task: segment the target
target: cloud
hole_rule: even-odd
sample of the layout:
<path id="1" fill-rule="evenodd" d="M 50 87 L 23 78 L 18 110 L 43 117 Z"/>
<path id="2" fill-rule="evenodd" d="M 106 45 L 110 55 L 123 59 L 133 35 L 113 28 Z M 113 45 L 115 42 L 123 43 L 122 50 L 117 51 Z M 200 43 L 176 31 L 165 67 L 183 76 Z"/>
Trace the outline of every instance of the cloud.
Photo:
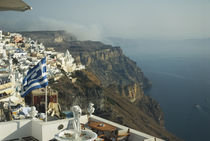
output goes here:
<path id="1" fill-rule="evenodd" d="M 103 31 L 101 26 L 95 24 L 89 25 L 85 25 L 73 23 L 69 23 L 61 21 L 53 20 L 55 19 L 44 18 L 40 18 L 39 20 L 42 25 L 34 28 L 40 29 L 47 30 L 45 29 L 52 30 L 66 30 L 66 31 L 71 33 L 75 35 L 79 40 L 90 40 L 101 41 L 103 38 L 103 34 L 102 36 Z M 32 27 L 31 27 L 27 30 L 33 30 L 34 26 Z"/>
<path id="2" fill-rule="evenodd" d="M 10 20 L 13 22 L 8 22 L 0 21 L 0 29 L 3 28 L 1 29 L 13 32 L 11 31 L 29 31 L 48 30 L 53 30 L 51 31 L 58 30 L 64 30 L 70 33 L 75 35 L 79 40 L 85 40 L 102 41 L 103 39 L 103 30 L 102 26 L 95 24 L 85 25 L 73 23 L 66 22 L 48 18 L 43 17 L 39 17 L 37 18 L 32 19 L 16 20 L 14 23 L 14 19 Z"/>

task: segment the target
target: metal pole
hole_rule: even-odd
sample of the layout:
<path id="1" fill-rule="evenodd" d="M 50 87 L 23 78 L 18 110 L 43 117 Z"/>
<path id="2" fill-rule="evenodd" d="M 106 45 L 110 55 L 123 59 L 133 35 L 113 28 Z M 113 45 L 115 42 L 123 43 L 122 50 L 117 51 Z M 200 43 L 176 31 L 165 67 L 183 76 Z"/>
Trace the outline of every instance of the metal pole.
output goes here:
<path id="1" fill-rule="evenodd" d="M 45 95 L 45 114 L 46 118 L 45 116 L 45 122 L 47 122 L 47 86 L 44 88 L 46 88 Z"/>
<path id="2" fill-rule="evenodd" d="M 44 87 L 46 88 L 45 95 L 45 114 L 46 118 L 45 116 L 45 122 L 47 122 L 47 86 Z M 46 68 L 47 66 L 47 56 L 46 58 Z M 46 72 L 47 74 L 47 71 Z"/>

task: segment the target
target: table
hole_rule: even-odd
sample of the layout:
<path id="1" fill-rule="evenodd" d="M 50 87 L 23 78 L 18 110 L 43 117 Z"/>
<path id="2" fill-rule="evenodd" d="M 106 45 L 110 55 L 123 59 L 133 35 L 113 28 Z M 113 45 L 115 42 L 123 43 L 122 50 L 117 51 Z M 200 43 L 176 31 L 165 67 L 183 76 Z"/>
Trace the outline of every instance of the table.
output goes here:
<path id="1" fill-rule="evenodd" d="M 117 129 L 116 127 L 106 123 L 102 122 L 90 121 L 88 124 L 89 127 L 97 133 L 99 138 L 110 139 L 114 137 L 115 137 L 115 136 Z"/>
<path id="2" fill-rule="evenodd" d="M 118 129 L 116 127 L 106 123 L 102 122 L 90 121 L 88 124 L 89 127 L 96 130 L 101 131 L 108 131 L 113 132 L 111 131 L 115 131 Z"/>

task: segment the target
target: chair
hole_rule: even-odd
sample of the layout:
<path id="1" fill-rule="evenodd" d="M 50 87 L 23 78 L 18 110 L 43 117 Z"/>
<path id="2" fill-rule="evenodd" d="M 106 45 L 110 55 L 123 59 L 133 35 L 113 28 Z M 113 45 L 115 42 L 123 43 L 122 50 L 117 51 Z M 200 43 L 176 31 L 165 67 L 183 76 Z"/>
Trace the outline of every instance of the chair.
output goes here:
<path id="1" fill-rule="evenodd" d="M 106 135 L 102 134 L 98 136 L 96 140 L 93 141 L 104 141 L 105 139 L 104 138 L 105 136 Z"/>
<path id="2" fill-rule="evenodd" d="M 142 141 L 156 141 L 156 137 L 152 137 L 154 138 L 149 138 Z"/>
<path id="3" fill-rule="evenodd" d="M 115 133 L 115 141 L 128 141 L 128 139 L 130 135 L 130 129 L 126 130 L 116 130 Z"/>
<path id="4" fill-rule="evenodd" d="M 97 139 L 93 141 L 104 141 L 104 139 L 102 138 L 97 138 Z"/>

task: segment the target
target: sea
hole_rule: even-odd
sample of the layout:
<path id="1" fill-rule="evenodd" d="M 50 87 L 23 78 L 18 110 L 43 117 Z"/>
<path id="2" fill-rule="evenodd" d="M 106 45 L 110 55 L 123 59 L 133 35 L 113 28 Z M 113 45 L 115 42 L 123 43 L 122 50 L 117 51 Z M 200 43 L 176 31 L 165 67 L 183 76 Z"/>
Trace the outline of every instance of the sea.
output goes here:
<path id="1" fill-rule="evenodd" d="M 149 40 L 127 39 L 111 38 L 112 44 L 119 46 L 123 49 L 124 54 L 128 56 L 135 61 L 152 83 L 152 88 L 145 93 L 158 101 L 164 113 L 165 122 L 165 126 L 168 131 L 181 138 L 187 141 L 210 141 L 210 39 L 201 39 L 179 40 Z"/>

